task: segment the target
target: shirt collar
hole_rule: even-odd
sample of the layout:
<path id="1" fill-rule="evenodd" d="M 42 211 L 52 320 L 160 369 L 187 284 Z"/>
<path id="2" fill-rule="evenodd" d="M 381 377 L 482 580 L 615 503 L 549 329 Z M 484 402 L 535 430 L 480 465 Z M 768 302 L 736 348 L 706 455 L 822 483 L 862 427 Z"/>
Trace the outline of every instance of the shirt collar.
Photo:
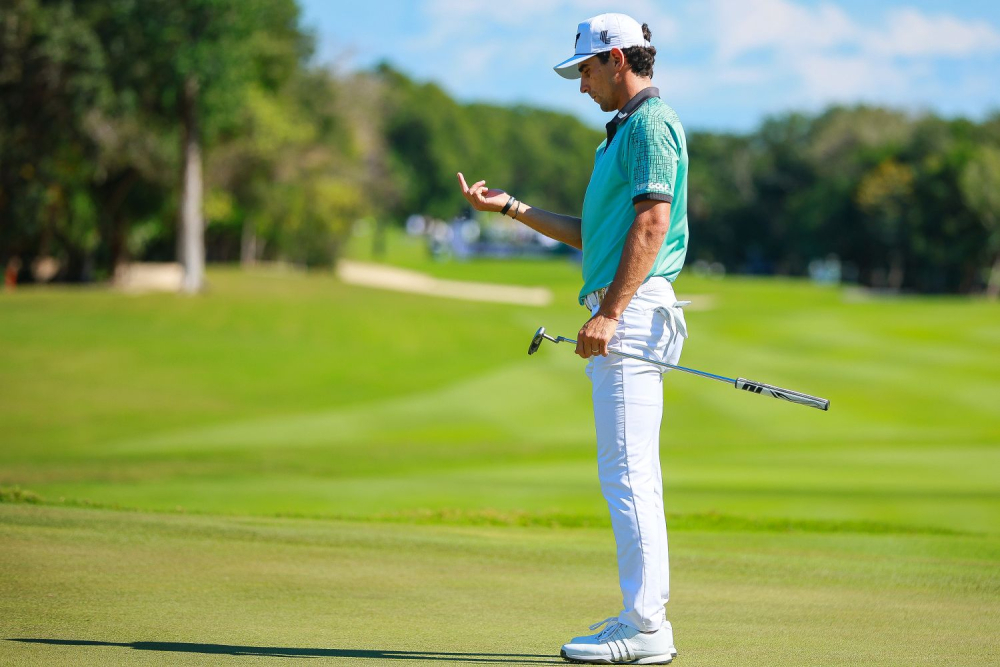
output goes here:
<path id="1" fill-rule="evenodd" d="M 612 141 L 617 131 L 618 127 L 626 121 L 646 100 L 660 96 L 658 88 L 650 86 L 640 91 L 629 100 L 620 111 L 615 114 L 611 121 L 606 124 L 607 135 L 606 150 Z"/>

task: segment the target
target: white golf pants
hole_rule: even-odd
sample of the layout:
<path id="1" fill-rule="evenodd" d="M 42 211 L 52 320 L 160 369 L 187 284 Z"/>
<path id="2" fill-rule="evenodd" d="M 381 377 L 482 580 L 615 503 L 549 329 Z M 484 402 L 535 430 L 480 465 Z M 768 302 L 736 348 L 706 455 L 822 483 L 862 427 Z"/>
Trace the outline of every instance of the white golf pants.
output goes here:
<path id="1" fill-rule="evenodd" d="M 659 450 L 659 433 L 663 406 L 662 369 L 654 365 L 610 354 L 591 358 L 587 366 L 587 373 L 591 380 L 597 440 L 599 480 L 609 509 L 616 542 L 620 584 L 624 608 L 618 617 L 621 622 L 642 631 L 657 631 L 665 621 L 665 608 L 669 595 L 669 566 Z M 682 307 L 688 302 L 677 302 L 670 281 L 654 276 L 640 287 L 621 317 L 609 348 L 677 365 L 687 333 Z"/>

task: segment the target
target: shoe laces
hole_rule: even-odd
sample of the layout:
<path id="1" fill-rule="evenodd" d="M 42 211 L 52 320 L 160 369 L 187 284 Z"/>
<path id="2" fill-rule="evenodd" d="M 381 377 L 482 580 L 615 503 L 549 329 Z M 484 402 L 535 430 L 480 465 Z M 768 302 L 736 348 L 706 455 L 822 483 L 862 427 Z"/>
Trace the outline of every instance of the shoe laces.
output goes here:
<path id="1" fill-rule="evenodd" d="M 600 632 L 597 638 L 598 641 L 603 641 L 611 638 L 614 634 L 622 625 L 618 620 L 617 615 L 603 620 L 588 627 L 590 630 L 595 631 L 602 626 L 606 625 L 603 631 Z"/>

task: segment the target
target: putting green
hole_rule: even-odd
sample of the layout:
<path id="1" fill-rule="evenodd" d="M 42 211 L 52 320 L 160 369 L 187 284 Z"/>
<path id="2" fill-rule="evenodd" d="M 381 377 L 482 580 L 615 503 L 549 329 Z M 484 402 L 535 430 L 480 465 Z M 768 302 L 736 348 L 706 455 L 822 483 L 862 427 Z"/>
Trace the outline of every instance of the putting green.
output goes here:
<path id="1" fill-rule="evenodd" d="M 332 664 L 558 664 L 558 645 L 616 607 L 613 544 L 606 530 L 394 525 L 291 519 L 186 516 L 0 504 L 0 577 L 5 583 L 0 609 L 5 625 L 0 644 L 3 664 L 234 664 L 235 656 L 306 657 Z M 671 613 L 682 665 L 913 665 L 933 659 L 947 664 L 993 665 L 1000 659 L 996 639 L 998 581 L 985 565 L 1000 559 L 1000 542 L 995 537 L 681 530 L 672 532 L 674 583 Z"/>

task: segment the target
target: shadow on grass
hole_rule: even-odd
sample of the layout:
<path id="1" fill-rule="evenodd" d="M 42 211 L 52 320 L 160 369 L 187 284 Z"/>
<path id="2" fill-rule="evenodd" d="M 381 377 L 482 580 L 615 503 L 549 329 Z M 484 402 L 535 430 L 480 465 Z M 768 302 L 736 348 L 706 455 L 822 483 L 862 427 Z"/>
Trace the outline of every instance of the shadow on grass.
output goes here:
<path id="1" fill-rule="evenodd" d="M 440 662 L 479 663 L 497 663 L 521 665 L 565 665 L 566 663 L 549 655 L 415 651 L 307 648 L 248 646 L 178 642 L 140 642 L 122 643 L 87 640 L 76 640 L 29 638 L 9 638 L 5 641 L 64 646 L 99 646 L 129 648 L 136 650 L 220 655 L 305 658 L 321 657 L 332 658 L 389 660 L 422 660 Z"/>

